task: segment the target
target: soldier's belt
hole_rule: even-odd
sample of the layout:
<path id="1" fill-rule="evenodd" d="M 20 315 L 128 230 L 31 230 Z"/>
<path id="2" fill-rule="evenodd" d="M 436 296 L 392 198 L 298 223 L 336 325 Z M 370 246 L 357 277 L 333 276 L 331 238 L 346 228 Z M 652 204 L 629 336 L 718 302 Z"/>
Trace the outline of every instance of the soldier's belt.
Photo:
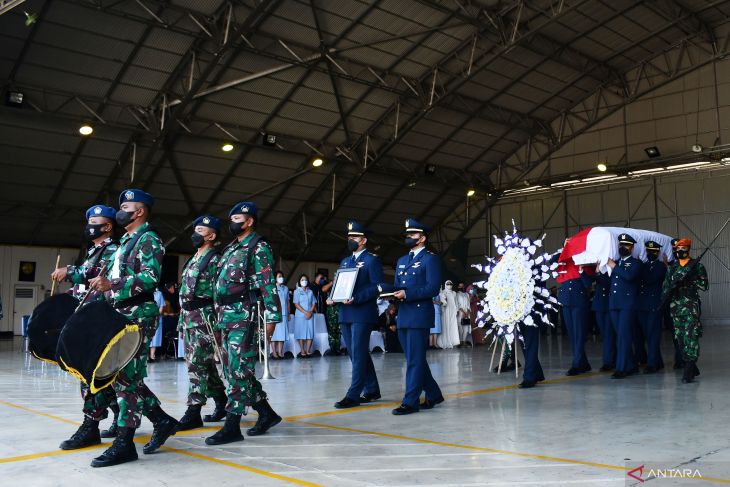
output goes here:
<path id="1" fill-rule="evenodd" d="M 245 295 L 236 295 L 217 297 L 216 301 L 215 301 L 217 305 L 228 305 L 236 303 L 240 303 L 249 304 L 251 300 L 247 292 Z"/>
<path id="2" fill-rule="evenodd" d="M 212 306 L 214 303 L 213 299 L 207 298 L 202 298 L 198 299 L 193 299 L 182 303 L 181 308 L 186 311 L 192 311 L 200 309 L 208 306 Z"/>
<path id="3" fill-rule="evenodd" d="M 114 303 L 113 308 L 118 309 L 125 308 L 144 304 L 148 302 L 154 302 L 154 294 L 150 292 L 142 293 L 120 301 Z"/>

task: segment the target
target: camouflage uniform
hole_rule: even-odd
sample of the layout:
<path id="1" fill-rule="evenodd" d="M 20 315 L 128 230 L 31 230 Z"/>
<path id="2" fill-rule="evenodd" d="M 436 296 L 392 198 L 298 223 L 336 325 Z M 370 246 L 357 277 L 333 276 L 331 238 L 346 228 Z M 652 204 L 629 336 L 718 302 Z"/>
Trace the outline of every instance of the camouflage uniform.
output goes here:
<path id="1" fill-rule="evenodd" d="M 159 284 L 164 253 L 164 248 L 160 239 L 155 232 L 150 232 L 149 223 L 145 223 L 134 232 L 147 232 L 138 241 L 133 249 L 126 249 L 132 236 L 126 233 L 121 239 L 119 247 L 113 257 L 115 263 L 107 273 L 107 278 L 111 280 L 112 288 L 107 297 L 120 313 L 133 320 L 142 328 L 143 342 L 137 354 L 120 372 L 114 386 L 120 410 L 118 421 L 118 427 L 139 428 L 142 413 L 147 413 L 161 403 L 142 381 L 147 375 L 147 362 L 151 340 L 155 333 L 159 314 L 159 310 L 152 297 L 152 293 Z M 149 294 L 149 299 L 140 304 L 118 306 L 123 301 L 142 294 Z M 126 253 L 127 261 L 118 263 L 119 275 L 115 277 L 116 262 Z"/>
<path id="2" fill-rule="evenodd" d="M 88 251 L 85 261 L 79 266 L 67 266 L 66 279 L 75 285 L 68 292 L 77 299 L 82 300 L 88 291 L 88 281 L 98 276 L 106 265 L 111 261 L 118 246 L 111 238 L 107 238 L 101 245 L 96 245 Z M 116 404 L 116 396 L 112 388 L 106 388 L 93 395 L 88 386 L 81 381 L 80 386 L 81 396 L 84 402 L 82 411 L 86 417 L 96 421 L 102 420 L 108 417 L 107 409 L 111 406 Z M 103 298 L 100 294 L 98 298 Z"/>
<path id="3" fill-rule="evenodd" d="M 216 369 L 213 338 L 208 331 L 205 321 L 214 326 L 215 320 L 215 311 L 213 305 L 213 286 L 215 282 L 217 265 L 220 258 L 217 254 L 211 258 L 206 269 L 199 273 L 200 262 L 210 253 L 216 251 L 211 248 L 201 254 L 196 253 L 188 262 L 182 271 L 180 293 L 181 310 L 178 330 L 184 332 L 185 346 L 185 356 L 188 370 L 189 382 L 187 405 L 205 405 L 207 397 L 222 396 L 225 392 L 225 387 Z M 194 301 L 198 301 L 200 305 L 207 301 L 204 306 L 197 309 L 185 310 L 186 305 Z"/>
<path id="4" fill-rule="evenodd" d="M 674 334 L 680 346 L 684 361 L 694 362 L 699 358 L 699 339 L 702 334 L 702 327 L 699 320 L 701 306 L 700 302 L 699 291 L 707 291 L 709 287 L 707 272 L 704 266 L 700 263 L 696 263 L 697 269 L 689 279 L 678 287 L 671 299 L 669 306 L 670 315 L 674 326 Z M 663 286 L 663 294 L 666 295 L 677 282 L 686 276 L 695 263 L 693 258 L 685 266 L 677 265 L 669 265 Z"/>
<path id="5" fill-rule="evenodd" d="M 249 258 L 248 243 L 257 236 L 253 231 L 241 241 L 236 240 L 226 248 L 218 264 L 217 279 L 214 291 L 218 318 L 216 328 L 222 330 L 223 352 L 223 360 L 228 383 L 226 412 L 240 416 L 246 414 L 247 408 L 267 398 L 261 384 L 255 376 L 255 363 L 258 352 L 255 337 L 257 331 L 256 310 L 256 302 L 251 301 L 249 291 L 253 291 L 254 299 L 262 298 L 264 310 L 264 322 L 269 323 L 282 321 L 273 275 L 273 255 L 269 244 L 262 240 L 251 250 L 255 253 Z M 237 296 L 241 297 L 240 301 L 223 304 L 228 299 L 235 300 Z"/>

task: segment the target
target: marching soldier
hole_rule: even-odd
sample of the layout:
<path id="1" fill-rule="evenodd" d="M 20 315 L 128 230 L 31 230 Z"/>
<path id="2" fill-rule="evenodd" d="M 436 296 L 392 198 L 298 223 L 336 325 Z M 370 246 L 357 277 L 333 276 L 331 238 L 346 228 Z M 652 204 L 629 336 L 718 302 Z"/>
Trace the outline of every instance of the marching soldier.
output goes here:
<path id="1" fill-rule="evenodd" d="M 668 306 L 665 306 L 663 312 L 663 319 L 667 329 L 671 331 L 674 348 L 674 361 L 673 370 L 679 370 L 684 368 L 684 362 L 682 356 L 682 351 L 679 342 L 678 342 L 674 332 L 674 327 L 670 311 Z M 676 245 L 679 240 L 675 238 L 671 240 L 673 260 L 669 262 L 665 255 L 664 261 L 666 266 L 670 267 L 678 265 L 678 261 Z"/>
<path id="2" fill-rule="evenodd" d="M 359 268 L 351 299 L 339 305 L 338 317 L 347 350 L 352 363 L 351 384 L 344 398 L 333 405 L 338 409 L 349 408 L 380 399 L 379 385 L 369 350 L 369 342 L 372 329 L 379 316 L 376 300 L 378 296 L 378 284 L 384 281 L 381 259 L 366 249 L 368 230 L 356 221 L 349 221 L 348 226 L 348 248 L 353 254 L 341 261 L 340 269 Z M 328 299 L 328 304 L 333 305 L 332 301 Z"/>
<path id="3" fill-rule="evenodd" d="M 595 280 L 595 287 L 591 305 L 591 309 L 594 313 L 600 331 L 602 342 L 602 365 L 599 370 L 605 372 L 613 370 L 615 366 L 616 356 L 616 338 L 614 330 L 611 323 L 609 307 L 609 296 L 611 279 L 609 275 L 605 273 L 601 273 L 597 264 L 594 280 Z"/>
<path id="4" fill-rule="evenodd" d="M 226 401 L 225 388 L 216 368 L 215 357 L 216 338 L 211 333 L 215 324 L 214 313 L 213 288 L 215 284 L 217 267 L 220 257 L 214 247 L 220 228 L 220 220 L 214 216 L 204 215 L 193 221 L 194 232 L 191 237 L 192 243 L 197 250 L 184 266 L 181 277 L 180 298 L 181 309 L 179 330 L 184 333 L 185 353 L 189 379 L 187 409 L 180 421 L 180 430 L 188 430 L 203 426 L 203 419 L 201 415 L 202 406 L 206 404 L 208 397 L 213 397 L 216 407 L 214 413 L 205 417 L 205 421 L 219 421 L 225 417 L 225 405 Z"/>
<path id="5" fill-rule="evenodd" d="M 608 259 L 608 266 L 612 268 L 611 279 L 611 290 L 609 294 L 609 307 L 611 315 L 611 320 L 617 339 L 617 355 L 615 371 L 611 377 L 615 379 L 623 379 L 638 371 L 632 348 L 633 344 L 632 335 L 633 328 L 636 317 L 636 298 L 638 294 L 639 276 L 641 269 L 641 261 L 631 256 L 636 240 L 628 234 L 620 234 L 619 239 L 619 250 L 620 260 L 617 262 L 612 259 Z"/>
<path id="6" fill-rule="evenodd" d="M 218 445 L 244 440 L 240 428 L 241 417 L 250 406 L 259 414 L 256 424 L 246 432 L 251 436 L 263 435 L 269 429 L 279 423 L 281 419 L 268 403 L 267 396 L 255 375 L 255 362 L 257 355 L 257 302 L 262 299 L 266 333 L 272 333 L 276 322 L 281 321 L 281 313 L 274 281 L 274 259 L 269 244 L 254 231 L 258 211 L 254 202 L 238 202 L 229 212 L 230 223 L 229 231 L 236 238 L 225 250 L 218 263 L 217 276 L 214 292 L 215 305 L 218 318 L 217 326 L 222 332 L 222 345 L 228 384 L 226 409 L 227 413 L 224 427 L 206 440 L 207 445 Z"/>
<path id="7" fill-rule="evenodd" d="M 691 383 L 699 373 L 696 363 L 699 355 L 699 339 L 702 334 L 702 327 L 700 321 L 701 304 L 699 295 L 699 291 L 707 291 L 709 287 L 707 272 L 705 268 L 700 262 L 690 258 L 689 252 L 692 244 L 691 239 L 680 239 L 676 244 L 676 254 L 679 264 L 669 267 L 663 285 L 663 294 L 669 301 L 670 314 L 674 325 L 674 333 L 681 350 L 684 363 L 683 383 Z"/>
<path id="8" fill-rule="evenodd" d="M 647 261 L 641 267 L 637 318 L 647 345 L 647 365 L 644 372 L 648 374 L 655 373 L 664 367 L 661 351 L 661 344 L 662 312 L 660 308 L 663 282 L 668 269 L 659 259 L 661 245 L 653 241 L 646 241 L 645 246 Z"/>
<path id="9" fill-rule="evenodd" d="M 76 298 L 81 301 L 89 291 L 88 286 L 89 280 L 98 276 L 110 261 L 117 248 L 117 243 L 112 237 L 116 212 L 113 208 L 102 205 L 94 205 L 86 211 L 86 224 L 84 232 L 84 237 L 94 245 L 89 248 L 85 261 L 79 266 L 67 266 L 56 269 L 52 274 L 52 279 L 58 282 L 66 280 L 74 284 L 69 292 Z M 84 421 L 77 431 L 67 440 L 61 443 L 60 448 L 64 450 L 73 450 L 101 443 L 101 438 L 115 437 L 117 433 L 117 422 L 119 409 L 113 389 L 108 387 L 103 389 L 96 394 L 92 394 L 88 385 L 82 382 L 80 387 L 83 404 Z M 107 417 L 107 409 L 111 409 L 114 414 L 114 420 L 110 429 L 99 432 L 99 422 Z"/>
<path id="10" fill-rule="evenodd" d="M 433 297 L 439 291 L 442 273 L 441 262 L 438 256 L 426 250 L 426 243 L 431 229 L 414 219 L 410 218 L 405 221 L 405 243 L 410 249 L 409 253 L 399 259 L 396 264 L 395 287 L 394 298 L 400 300 L 398 311 L 398 335 L 405 354 L 407 368 L 405 394 L 400 406 L 391 412 L 395 415 L 405 415 L 415 413 L 422 409 L 431 409 L 444 401 L 440 388 L 432 376 L 426 357 L 429 331 L 434 321 Z M 426 391 L 423 404 L 418 402 L 422 391 Z"/>
<path id="11" fill-rule="evenodd" d="M 112 259 L 113 264 L 106 273 L 91 280 L 89 285 L 97 291 L 103 292 L 114 308 L 129 319 L 137 323 L 143 329 L 143 343 L 135 356 L 119 373 L 114 386 L 120 411 L 118 421 L 119 432 L 111 447 L 92 461 L 91 467 L 105 467 L 136 460 L 138 456 L 133 441 L 135 430 L 140 426 L 142 413 L 152 422 L 154 430 L 151 439 L 142 449 L 145 454 L 153 453 L 177 430 L 179 423 L 161 409 L 159 400 L 143 382 L 146 376 L 150 342 L 156 330 L 159 312 L 152 293 L 159 286 L 164 250 L 161 240 L 148 222 L 154 200 L 150 194 L 138 189 L 128 189 L 121 193 L 119 199 L 120 208 L 115 217 L 117 224 L 126 230 Z"/>

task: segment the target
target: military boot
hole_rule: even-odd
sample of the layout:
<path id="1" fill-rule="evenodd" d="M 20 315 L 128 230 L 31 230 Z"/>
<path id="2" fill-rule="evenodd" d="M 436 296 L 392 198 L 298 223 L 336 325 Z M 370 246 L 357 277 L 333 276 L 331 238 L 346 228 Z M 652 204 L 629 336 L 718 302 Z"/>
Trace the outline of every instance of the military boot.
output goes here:
<path id="1" fill-rule="evenodd" d="M 109 406 L 113 413 L 113 420 L 111 426 L 107 430 L 102 430 L 100 434 L 101 438 L 112 438 L 117 436 L 118 432 L 118 424 L 119 408 L 118 404 L 114 403 Z"/>
<path id="2" fill-rule="evenodd" d="M 159 406 L 155 406 L 147 415 L 148 419 L 153 423 L 153 433 L 150 441 L 143 446 L 143 453 L 150 454 L 160 448 L 170 436 L 174 435 L 178 430 L 180 424 L 177 420 L 166 413 L 159 407 Z"/>
<path id="3" fill-rule="evenodd" d="M 100 456 L 92 460 L 91 467 L 104 467 L 116 465 L 137 460 L 138 456 L 133 440 L 135 432 L 134 428 L 123 427 L 119 429 L 118 434 L 111 446 Z"/>
<path id="4" fill-rule="evenodd" d="M 227 401 L 227 397 L 224 393 L 214 397 L 215 404 L 215 408 L 213 413 L 204 416 L 203 421 L 206 422 L 217 422 L 223 420 L 226 416 L 226 412 L 225 408 Z"/>
<path id="5" fill-rule="evenodd" d="M 685 361 L 684 374 L 683 372 L 682 383 L 690 383 L 694 381 L 695 373 L 695 363 L 692 361 Z"/>
<path id="6" fill-rule="evenodd" d="M 201 417 L 201 413 L 202 405 L 198 404 L 199 405 L 190 405 L 187 409 L 183 416 L 179 421 L 180 425 L 177 431 L 184 431 L 193 429 L 198 428 L 203 426 L 203 421 Z"/>
<path id="7" fill-rule="evenodd" d="M 75 433 L 67 440 L 63 441 L 60 445 L 60 449 L 65 450 L 74 450 L 102 443 L 101 442 L 99 428 L 99 422 L 84 416 L 84 421 Z"/>
<path id="8" fill-rule="evenodd" d="M 210 437 L 206 438 L 205 443 L 208 445 L 219 445 L 245 440 L 241 432 L 240 425 L 241 415 L 239 415 L 228 413 L 223 428 Z"/>
<path id="9" fill-rule="evenodd" d="M 280 423 L 282 419 L 281 417 L 277 415 L 266 399 L 262 399 L 252 406 L 254 410 L 258 413 L 258 418 L 256 424 L 246 432 L 251 436 L 257 436 L 265 434 L 270 428 Z"/>

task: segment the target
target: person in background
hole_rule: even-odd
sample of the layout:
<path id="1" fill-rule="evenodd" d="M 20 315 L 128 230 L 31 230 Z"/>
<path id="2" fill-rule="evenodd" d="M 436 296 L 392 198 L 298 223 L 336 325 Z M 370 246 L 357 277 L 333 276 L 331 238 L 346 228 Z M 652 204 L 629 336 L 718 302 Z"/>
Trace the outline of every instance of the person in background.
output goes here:
<path id="1" fill-rule="evenodd" d="M 272 337 L 272 359 L 279 360 L 284 358 L 283 350 L 284 344 L 288 339 L 289 308 L 290 296 L 290 291 L 286 284 L 286 280 L 283 272 L 279 271 L 276 274 L 276 287 L 282 311 L 282 321 L 276 324 Z"/>
<path id="2" fill-rule="evenodd" d="M 466 292 L 466 288 L 464 282 L 459 282 L 457 288 L 457 294 L 456 292 L 458 310 L 457 315 L 457 321 L 459 324 L 459 348 L 467 345 L 467 340 L 470 339 L 471 329 L 471 309 L 469 296 Z"/>
<path id="3" fill-rule="evenodd" d="M 442 349 L 438 345 L 438 339 L 442 331 L 442 304 L 440 294 L 437 294 L 433 299 L 434 309 L 435 315 L 434 322 L 434 326 L 430 329 L 429 342 L 429 349 Z"/>
<path id="4" fill-rule="evenodd" d="M 380 317 L 380 324 L 385 336 L 385 348 L 387 353 L 404 353 L 398 337 L 397 328 L 397 306 L 395 303 L 391 303 L 385 312 Z"/>
<path id="5" fill-rule="evenodd" d="M 169 339 L 174 333 L 178 325 L 180 310 L 178 290 L 178 283 L 171 282 L 166 284 L 162 292 L 165 300 L 165 306 L 161 317 L 162 321 L 162 330 L 163 356 L 168 351 Z M 175 351 L 172 356 L 167 358 L 175 358 Z"/>
<path id="6" fill-rule="evenodd" d="M 309 277 L 305 274 L 301 274 L 299 282 L 299 286 L 295 289 L 293 297 L 293 303 L 296 308 L 294 319 L 294 330 L 295 339 L 299 341 L 301 351 L 298 356 L 300 358 L 308 358 L 311 354 L 312 341 L 314 337 L 314 314 L 317 309 L 317 302 L 314 293 L 309 287 Z"/>
<path id="7" fill-rule="evenodd" d="M 159 311 L 159 315 L 157 328 L 154 336 L 151 342 L 148 362 L 151 363 L 157 361 L 156 351 L 162 346 L 163 322 L 163 313 L 165 309 L 165 300 L 162 292 L 158 287 L 154 291 L 154 299 Z"/>
<path id="8" fill-rule="evenodd" d="M 453 289 L 453 284 L 451 280 L 446 280 L 444 289 L 440 292 L 440 300 L 442 304 L 442 331 L 438 338 L 438 346 L 444 349 L 449 349 L 454 347 L 459 344 L 459 332 L 458 309 L 457 296 Z"/>

